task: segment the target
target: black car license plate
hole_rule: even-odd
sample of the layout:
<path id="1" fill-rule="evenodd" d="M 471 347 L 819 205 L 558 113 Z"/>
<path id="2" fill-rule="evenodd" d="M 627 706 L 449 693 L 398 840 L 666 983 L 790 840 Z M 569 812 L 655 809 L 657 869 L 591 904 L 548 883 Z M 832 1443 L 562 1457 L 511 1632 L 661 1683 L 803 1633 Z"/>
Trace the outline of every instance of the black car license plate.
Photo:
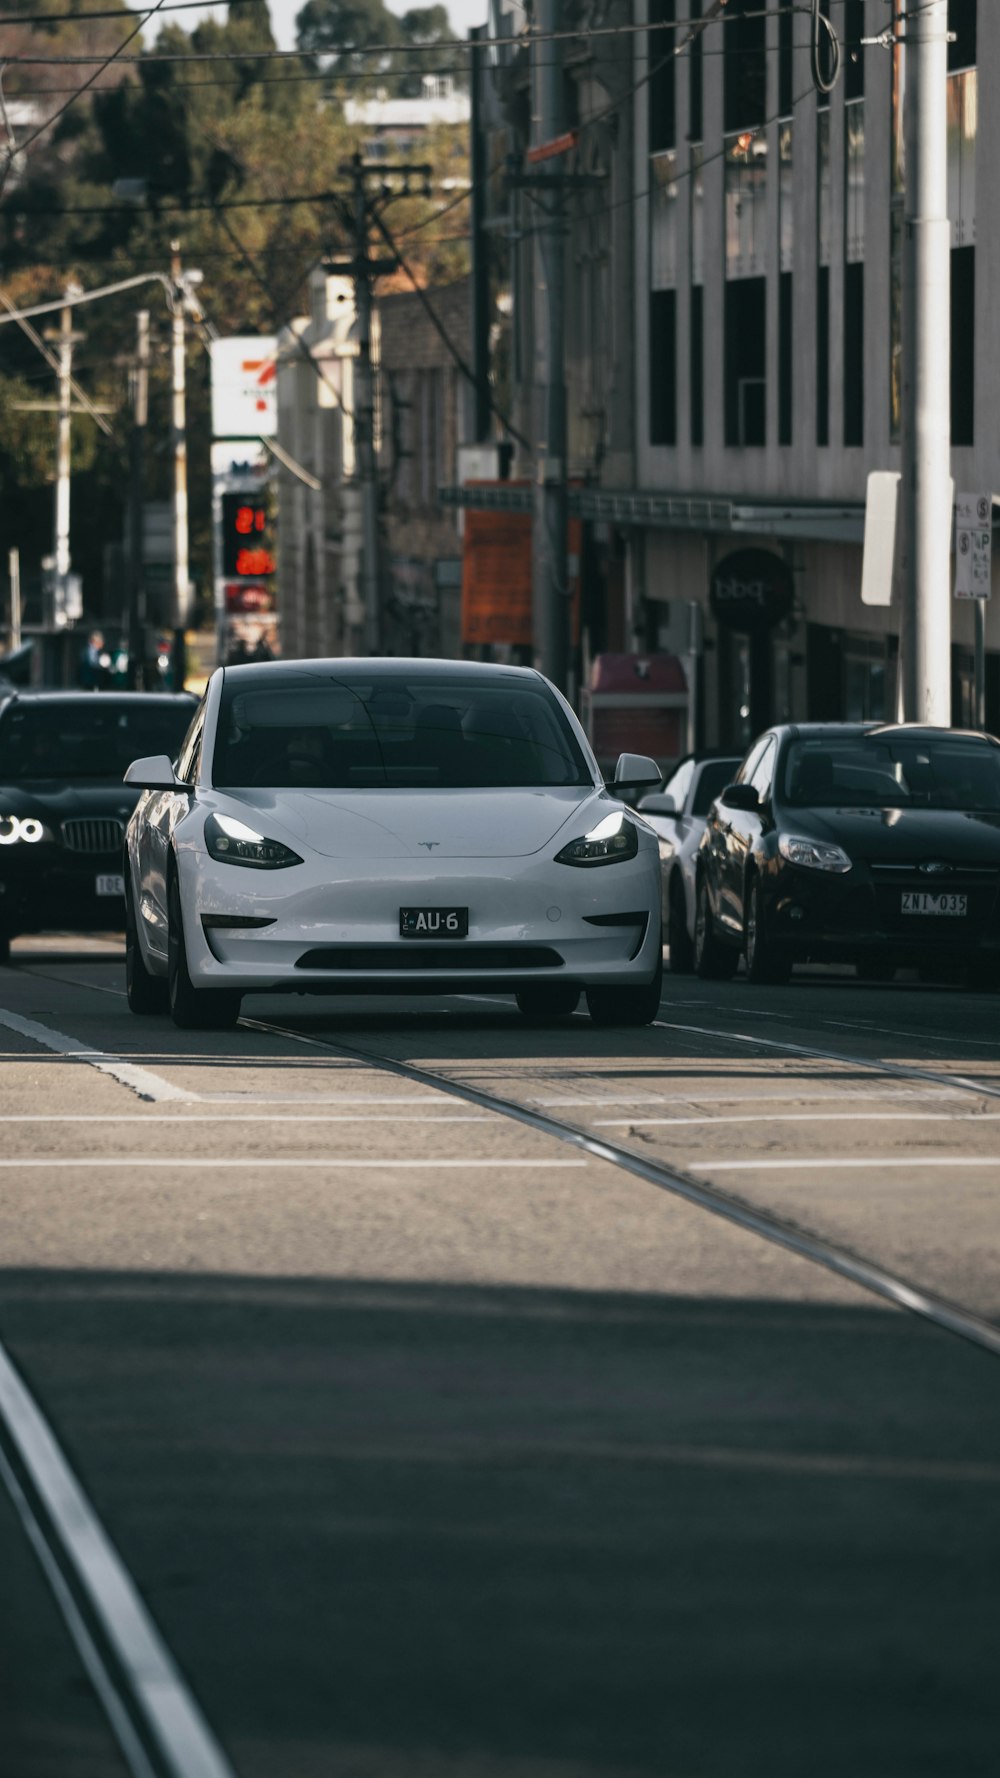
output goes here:
<path id="1" fill-rule="evenodd" d="M 468 936 L 468 909 L 449 907 L 400 908 L 400 936 L 421 938 L 462 937 Z"/>
<path id="2" fill-rule="evenodd" d="M 959 893 L 945 893 L 903 892 L 901 910 L 903 914 L 962 917 L 967 916 L 968 906 L 967 894 Z"/>

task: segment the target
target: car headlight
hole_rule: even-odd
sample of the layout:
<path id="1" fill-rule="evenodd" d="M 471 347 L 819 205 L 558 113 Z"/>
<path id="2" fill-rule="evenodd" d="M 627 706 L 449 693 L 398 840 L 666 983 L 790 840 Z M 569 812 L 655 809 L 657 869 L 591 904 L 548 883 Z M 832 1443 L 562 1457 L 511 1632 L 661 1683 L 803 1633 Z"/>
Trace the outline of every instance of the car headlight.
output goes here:
<path id="1" fill-rule="evenodd" d="M 797 866 L 840 874 L 848 872 L 852 867 L 852 861 L 845 851 L 837 845 L 808 838 L 785 834 L 780 834 L 778 842 L 779 854 L 788 862 Z"/>
<path id="2" fill-rule="evenodd" d="M 264 869 L 279 869 L 304 862 L 297 854 L 282 843 L 264 836 L 238 820 L 227 815 L 213 813 L 208 816 L 205 827 L 205 839 L 210 856 L 218 862 Z"/>
<path id="3" fill-rule="evenodd" d="M 603 865 L 634 858 L 638 851 L 638 834 L 635 826 L 621 810 L 602 818 L 598 825 L 584 836 L 569 843 L 556 856 L 555 862 L 568 865 L 586 867 Z"/>
<path id="4" fill-rule="evenodd" d="M 31 844 L 40 842 L 45 836 L 44 824 L 36 818 L 0 815 L 0 846 L 8 846 L 22 843 Z"/>

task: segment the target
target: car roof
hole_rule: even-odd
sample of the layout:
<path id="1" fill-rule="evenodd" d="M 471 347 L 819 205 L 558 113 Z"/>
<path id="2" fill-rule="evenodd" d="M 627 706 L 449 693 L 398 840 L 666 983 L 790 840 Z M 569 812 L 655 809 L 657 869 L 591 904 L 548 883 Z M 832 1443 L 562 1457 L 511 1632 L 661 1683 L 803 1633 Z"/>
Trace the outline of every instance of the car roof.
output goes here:
<path id="1" fill-rule="evenodd" d="M 937 725 L 915 722 L 856 721 L 852 722 L 805 722 L 777 725 L 766 732 L 775 734 L 779 739 L 785 735 L 792 738 L 833 740 L 858 736 L 909 737 L 925 737 L 930 740 L 973 739 L 1000 746 L 996 737 L 982 730 L 944 728 Z"/>
<path id="2" fill-rule="evenodd" d="M 285 676 L 308 673 L 348 680 L 439 679 L 442 675 L 473 680 L 484 677 L 538 683 L 543 677 L 533 668 L 447 659 L 384 657 L 333 657 L 248 663 L 224 667 L 225 681 L 262 683 Z"/>

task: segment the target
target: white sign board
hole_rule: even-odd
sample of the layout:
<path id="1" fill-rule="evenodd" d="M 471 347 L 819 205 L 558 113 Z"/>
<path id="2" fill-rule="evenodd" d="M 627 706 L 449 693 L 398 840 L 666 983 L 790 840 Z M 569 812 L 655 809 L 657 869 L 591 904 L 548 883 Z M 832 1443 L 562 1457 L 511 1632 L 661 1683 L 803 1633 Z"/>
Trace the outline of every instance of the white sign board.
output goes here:
<path id="1" fill-rule="evenodd" d="M 892 602 L 899 472 L 870 472 L 867 485 L 861 596 L 863 604 L 875 606 L 889 606 Z"/>
<path id="2" fill-rule="evenodd" d="M 955 500 L 955 549 L 956 557 L 955 598 L 989 599 L 991 595 L 992 518 L 992 493 L 958 493 Z"/>
<path id="3" fill-rule="evenodd" d="M 212 395 L 212 430 L 215 438 L 231 439 L 275 436 L 277 428 L 276 340 L 274 336 L 237 336 L 213 341 L 210 345 Z"/>

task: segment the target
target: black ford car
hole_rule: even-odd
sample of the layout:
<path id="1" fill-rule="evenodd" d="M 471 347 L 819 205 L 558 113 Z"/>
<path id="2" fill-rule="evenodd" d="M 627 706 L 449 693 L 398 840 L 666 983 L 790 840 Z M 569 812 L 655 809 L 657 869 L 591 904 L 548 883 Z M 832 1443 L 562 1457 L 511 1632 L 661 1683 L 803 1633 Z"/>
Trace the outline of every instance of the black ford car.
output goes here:
<path id="1" fill-rule="evenodd" d="M 851 961 L 866 979 L 888 979 L 901 964 L 930 970 L 947 962 L 973 965 L 978 980 L 1000 981 L 1000 742 L 988 735 L 904 725 L 800 725 L 780 726 L 761 735 L 710 813 L 696 862 L 695 966 L 702 977 L 729 977 L 744 954 L 751 981 L 786 980 L 793 964 L 810 960 Z"/>
<path id="2" fill-rule="evenodd" d="M 77 931 L 120 928 L 124 922 L 122 855 L 124 830 L 140 792 L 123 784 L 123 774 L 133 759 L 158 752 L 174 757 L 197 704 L 191 696 L 129 693 L 0 692 L 0 961 L 6 961 L 13 936 L 53 928 Z"/>

